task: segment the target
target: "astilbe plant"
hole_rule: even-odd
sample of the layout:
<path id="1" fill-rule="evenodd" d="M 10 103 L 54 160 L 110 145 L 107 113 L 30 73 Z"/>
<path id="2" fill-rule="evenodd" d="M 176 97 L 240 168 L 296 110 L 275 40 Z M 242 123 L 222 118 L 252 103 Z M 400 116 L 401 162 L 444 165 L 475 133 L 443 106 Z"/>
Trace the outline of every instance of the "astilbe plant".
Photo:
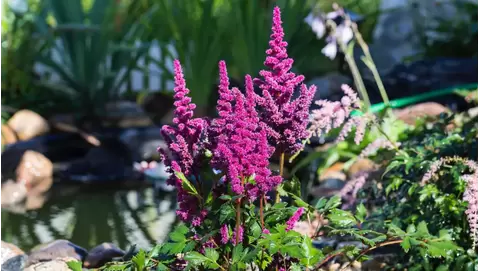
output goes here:
<path id="1" fill-rule="evenodd" d="M 320 199 L 314 208 L 300 199 L 300 195 L 288 190 L 282 184 L 283 178 L 270 170 L 270 160 L 277 149 L 282 153 L 293 153 L 301 147 L 301 142 L 309 136 L 311 132 L 307 129 L 309 108 L 316 87 L 307 88 L 302 82 L 304 77 L 289 72 L 294 60 L 288 58 L 281 24 L 280 11 L 277 6 L 273 12 L 273 27 L 265 64 L 270 70 L 259 73 L 263 79 L 254 80 L 262 90 L 262 95 L 254 94 L 254 81 L 249 75 L 245 75 L 245 91 L 230 87 L 225 61 L 219 63 L 219 99 L 217 105 L 218 117 L 210 120 L 194 118 L 195 105 L 191 103 L 179 61 L 174 61 L 175 83 L 175 111 L 174 126 L 162 126 L 162 133 L 168 144 L 168 149 L 160 150 L 171 175 L 168 182 L 177 188 L 178 200 L 177 214 L 183 223 L 170 233 L 168 242 L 156 247 L 147 254 L 141 250 L 126 266 L 139 270 L 155 268 L 161 270 L 244 270 L 248 267 L 252 270 L 285 270 L 318 269 L 326 265 L 337 256 L 344 255 L 351 259 L 360 258 L 373 248 L 401 242 L 404 236 L 395 228 L 384 229 L 385 233 L 359 230 L 355 225 L 361 225 L 367 215 L 361 207 L 355 215 L 337 208 L 341 203 L 339 198 Z M 309 236 L 304 236 L 293 230 L 297 221 L 314 215 L 328 217 L 330 224 L 328 230 L 320 227 L 314 236 L 318 236 L 321 232 L 340 235 L 349 234 L 362 241 L 368 248 L 364 250 L 348 247 L 338 251 L 315 249 Z M 409 237 L 420 245 L 430 242 L 450 242 L 426 233 Z M 273 202 L 271 197 L 275 191 L 289 201 L 294 198 L 295 205 L 290 205 L 285 202 Z M 354 90 L 346 89 L 348 98 L 343 101 L 344 106 L 356 104 Z M 297 99 L 291 100 L 295 91 L 300 91 Z"/>

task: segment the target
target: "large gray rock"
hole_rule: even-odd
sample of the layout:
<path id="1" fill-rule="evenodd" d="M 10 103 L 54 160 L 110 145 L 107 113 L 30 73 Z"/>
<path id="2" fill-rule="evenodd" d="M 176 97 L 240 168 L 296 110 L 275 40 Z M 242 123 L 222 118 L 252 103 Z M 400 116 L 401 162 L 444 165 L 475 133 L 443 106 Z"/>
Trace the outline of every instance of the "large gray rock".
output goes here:
<path id="1" fill-rule="evenodd" d="M 88 268 L 97 268 L 102 266 L 106 263 L 110 261 L 114 258 L 124 256 L 125 252 L 111 243 L 102 243 L 89 251 L 84 261 L 83 265 Z"/>
<path id="2" fill-rule="evenodd" d="M 70 258 L 74 260 L 81 261 L 86 257 L 87 253 L 85 249 L 74 244 L 67 240 L 56 240 L 49 243 L 40 245 L 35 248 L 29 253 L 26 265 L 27 267 L 42 262 L 53 261 L 53 260 Z M 55 263 L 60 264 L 61 263 Z"/>
<path id="3" fill-rule="evenodd" d="M 26 256 L 24 252 L 16 246 L 12 244 L 1 241 L 1 270 L 6 271 L 19 271 L 23 269 L 26 258 Z"/>
<path id="4" fill-rule="evenodd" d="M 64 258 L 41 262 L 34 264 L 24 269 L 24 271 L 70 271 L 72 270 L 68 267 L 67 262 L 73 261 L 77 261 L 76 259 L 67 257 L 68 258 Z"/>
<path id="5" fill-rule="evenodd" d="M 441 40 L 447 38 L 442 33 L 435 31 L 442 21 L 450 21 L 452 24 L 467 20 L 469 16 L 458 8 L 462 2 L 467 3 L 467 2 L 474 3 L 477 1 L 471 0 L 449 1 L 425 0 L 421 1 L 401 0 L 382 0 L 379 7 L 381 15 L 378 18 L 377 23 L 373 32 L 373 41 L 370 47 L 370 51 L 377 67 L 380 73 L 388 72 L 397 64 L 402 63 L 405 58 L 413 56 L 419 53 L 423 50 L 419 34 L 426 35 L 425 38 L 432 42 Z M 360 54 L 360 50 L 355 52 L 357 58 L 357 62 L 361 63 L 359 58 Z"/>

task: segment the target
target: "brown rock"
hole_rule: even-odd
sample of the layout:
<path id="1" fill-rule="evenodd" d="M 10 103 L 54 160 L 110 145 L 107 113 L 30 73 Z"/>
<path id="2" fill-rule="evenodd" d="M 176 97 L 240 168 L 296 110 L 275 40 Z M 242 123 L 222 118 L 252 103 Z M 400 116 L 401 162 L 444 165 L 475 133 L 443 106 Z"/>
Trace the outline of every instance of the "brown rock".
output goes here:
<path id="1" fill-rule="evenodd" d="M 442 113 L 445 113 L 451 111 L 443 105 L 433 102 L 428 102 L 424 103 L 417 104 L 397 111 L 395 111 L 395 115 L 401 120 L 410 125 L 414 125 L 417 118 L 430 117 L 434 117 Z"/>
<path id="2" fill-rule="evenodd" d="M 355 176 L 357 173 L 365 171 L 372 171 L 376 169 L 377 169 L 377 167 L 375 163 L 371 160 L 362 158 L 363 159 L 359 159 L 352 164 L 348 170 L 348 175 L 351 176 Z"/>
<path id="3" fill-rule="evenodd" d="M 36 113 L 32 111 L 28 110 L 20 110 L 11 117 L 7 123 L 18 136 L 19 140 L 28 140 L 35 137 L 49 132 L 49 125 L 47 121 L 43 117 Z"/>
<path id="4" fill-rule="evenodd" d="M 29 150 L 24 153 L 16 170 L 17 181 L 25 182 L 29 190 L 35 188 L 37 192 L 45 192 L 50 188 L 52 181 L 53 169 L 53 165 L 51 161 L 43 155 L 39 153 L 34 151 Z"/>
<path id="5" fill-rule="evenodd" d="M 330 179 L 337 179 L 345 181 L 346 180 L 346 176 L 343 170 L 344 163 L 340 162 L 338 162 L 336 163 L 324 171 L 319 177 L 319 181 Z"/>
<path id="6" fill-rule="evenodd" d="M 15 143 L 17 141 L 17 137 L 14 131 L 8 125 L 4 124 L 2 124 L 1 127 L 1 133 L 2 137 L 1 140 L 1 144 L 4 145 Z"/>
<path id="7" fill-rule="evenodd" d="M 1 203 L 2 207 L 14 205 L 24 200 L 27 194 L 27 190 L 24 184 L 23 183 L 19 183 L 12 180 L 7 180 L 6 182 L 2 183 L 1 188 Z"/>

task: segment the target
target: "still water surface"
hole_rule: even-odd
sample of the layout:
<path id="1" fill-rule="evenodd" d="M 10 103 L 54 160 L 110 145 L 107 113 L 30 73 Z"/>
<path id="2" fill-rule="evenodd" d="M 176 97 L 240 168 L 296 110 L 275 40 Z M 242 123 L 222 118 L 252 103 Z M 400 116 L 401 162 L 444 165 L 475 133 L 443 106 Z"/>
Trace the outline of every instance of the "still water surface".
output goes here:
<path id="1" fill-rule="evenodd" d="M 89 249 L 103 242 L 111 242 L 123 249 L 127 249 L 130 245 L 135 244 L 140 248 L 149 249 L 155 244 L 164 241 L 176 219 L 175 214 L 175 195 L 171 193 L 167 194 L 159 194 L 152 188 L 142 188 L 117 190 L 111 189 L 98 189 L 94 188 L 84 189 L 54 186 L 48 199 L 41 208 L 21 213 L 16 213 L 2 208 L 1 227 L 2 240 L 16 245 L 27 252 L 36 245 L 58 239 L 67 239 L 80 246 Z"/>

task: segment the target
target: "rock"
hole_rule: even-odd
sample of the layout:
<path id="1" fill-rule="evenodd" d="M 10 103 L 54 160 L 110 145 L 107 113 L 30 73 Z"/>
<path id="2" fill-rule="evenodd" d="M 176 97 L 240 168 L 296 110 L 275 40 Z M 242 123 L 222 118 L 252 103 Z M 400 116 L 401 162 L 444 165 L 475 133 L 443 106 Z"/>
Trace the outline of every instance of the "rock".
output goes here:
<path id="1" fill-rule="evenodd" d="M 351 85 L 353 81 L 349 78 L 336 72 L 332 72 L 325 75 L 324 76 L 311 79 L 307 84 L 308 86 L 313 85 L 317 86 L 317 90 L 313 99 L 315 101 L 322 99 L 340 99 L 343 95 L 341 88 L 341 84 L 347 84 Z"/>
<path id="2" fill-rule="evenodd" d="M 87 251 L 83 248 L 76 245 L 67 240 L 63 240 L 59 239 L 61 240 L 56 240 L 49 243 L 40 245 L 36 247 L 29 253 L 26 265 L 27 267 L 41 262 L 51 261 L 56 260 L 68 258 L 74 260 L 83 262 L 83 260 L 87 254 Z M 52 270 L 51 268 L 47 270 Z"/>
<path id="3" fill-rule="evenodd" d="M 1 142 L 2 146 L 5 145 L 14 143 L 17 141 L 17 137 L 15 133 L 12 128 L 5 124 L 2 124 L 1 127 Z"/>
<path id="4" fill-rule="evenodd" d="M 395 110 L 395 115 L 401 120 L 408 124 L 413 125 L 418 118 L 429 117 L 434 117 L 440 115 L 438 114 L 449 112 L 450 110 L 444 106 L 438 103 L 432 102 L 426 102 L 418 104 L 396 111 Z"/>
<path id="5" fill-rule="evenodd" d="M 37 136 L 42 135 L 48 133 L 50 129 L 47 121 L 43 117 L 36 113 L 32 111 L 28 110 L 21 110 L 16 113 L 9 119 L 7 123 L 18 136 L 19 140 L 27 140 Z"/>
<path id="6" fill-rule="evenodd" d="M 344 181 L 346 180 L 346 175 L 347 174 L 343 173 L 343 169 L 344 163 L 338 162 L 336 163 L 327 169 L 319 176 L 319 180 L 320 182 L 324 180 L 331 179 L 338 179 Z"/>
<path id="7" fill-rule="evenodd" d="M 8 271 L 17 271 L 23 270 L 24 265 L 26 258 L 26 256 L 24 252 L 16 246 L 12 244 L 2 241 L 1 242 L 1 270 Z M 2 199 L 3 201 L 3 196 Z"/>
<path id="8" fill-rule="evenodd" d="M 102 266 L 106 263 L 110 261 L 114 258 L 123 256 L 126 253 L 111 243 L 102 243 L 102 244 L 90 250 L 84 261 L 83 265 L 88 268 L 97 268 Z"/>
<path id="9" fill-rule="evenodd" d="M 103 119 L 102 124 L 106 127 L 119 127 L 123 128 L 138 127 L 144 127 L 154 125 L 151 119 L 137 103 L 129 101 L 116 101 L 114 102 L 107 103 L 106 108 L 106 114 Z"/>
<path id="10" fill-rule="evenodd" d="M 161 136 L 160 131 L 160 127 L 153 126 L 149 127 L 140 129 L 127 129 L 122 132 L 119 136 L 120 141 L 124 143 L 130 150 L 132 154 L 132 158 L 134 161 L 153 160 L 160 160 L 159 154 L 157 150 L 159 147 L 166 148 L 166 144 Z"/>
<path id="11" fill-rule="evenodd" d="M 72 270 L 68 267 L 67 262 L 74 261 L 78 261 L 74 258 L 73 258 L 65 257 L 67 258 L 63 258 L 42 262 L 40 262 L 32 265 L 24 269 L 26 271 L 43 271 L 41 270 L 48 271 L 70 271 Z"/>
<path id="12" fill-rule="evenodd" d="M 35 188 L 39 192 L 43 192 L 48 191 L 52 183 L 53 169 L 53 165 L 51 161 L 42 154 L 37 152 L 28 150 L 24 153 L 16 170 L 17 181 L 22 181 L 26 182 L 28 188 L 31 189 Z"/>
<path id="13" fill-rule="evenodd" d="M 348 172 L 348 176 L 354 176 L 358 173 L 364 171 L 371 171 L 376 169 L 377 167 L 373 161 L 369 159 L 361 158 L 363 159 L 358 159 L 349 167 Z"/>
<path id="14" fill-rule="evenodd" d="M 339 179 L 326 179 L 319 185 L 315 187 L 313 187 L 310 193 L 314 196 L 317 197 L 327 197 L 332 196 L 336 194 L 342 189 L 346 182 Z"/>
<path id="15" fill-rule="evenodd" d="M 59 173 L 64 180 L 86 183 L 102 183 L 114 181 L 122 181 L 133 178 L 133 164 L 132 155 L 129 148 L 122 142 L 115 137 L 105 137 L 100 139 L 102 145 L 90 148 L 85 156 L 69 164 L 63 169 Z"/>
<path id="16" fill-rule="evenodd" d="M 1 184 L 1 203 L 2 207 L 11 206 L 21 202 L 26 198 L 27 194 L 27 189 L 24 183 L 14 181 L 10 179 Z"/>
<path id="17" fill-rule="evenodd" d="M 333 238 L 329 238 L 321 237 L 313 241 L 312 239 L 312 245 L 319 249 L 327 248 L 332 248 L 336 247 L 337 241 L 338 243 L 337 239 Z"/>
<path id="18" fill-rule="evenodd" d="M 150 93 L 145 96 L 140 102 L 141 106 L 148 115 L 152 118 L 155 123 L 166 123 L 161 121 L 168 113 L 172 111 L 173 107 L 173 102 L 174 102 L 172 93 L 160 92 L 156 92 L 154 93 Z"/>

